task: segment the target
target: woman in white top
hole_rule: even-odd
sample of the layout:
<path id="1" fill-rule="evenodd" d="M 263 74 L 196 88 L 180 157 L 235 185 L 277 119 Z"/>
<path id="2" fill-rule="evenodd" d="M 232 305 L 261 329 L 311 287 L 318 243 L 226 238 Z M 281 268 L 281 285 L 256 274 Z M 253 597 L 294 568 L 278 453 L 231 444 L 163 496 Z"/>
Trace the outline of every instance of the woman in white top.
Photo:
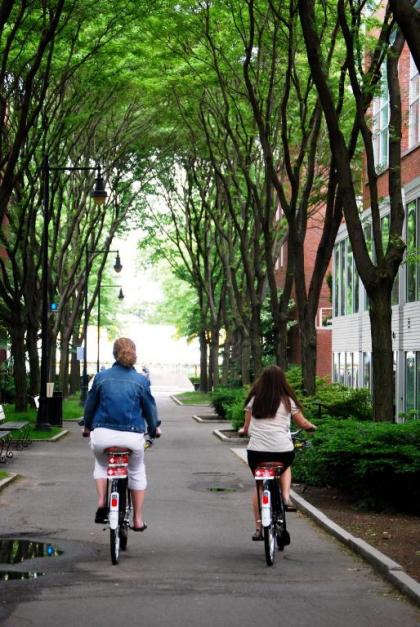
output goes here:
<path id="1" fill-rule="evenodd" d="M 245 421 L 242 433 L 249 433 L 250 439 L 247 449 L 248 463 L 253 473 L 258 465 L 263 462 L 281 462 L 286 468 L 280 479 L 280 484 L 286 508 L 291 508 L 290 496 L 291 476 L 290 466 L 294 458 L 294 447 L 290 432 L 291 417 L 298 426 L 307 430 L 313 430 L 317 427 L 303 417 L 301 406 L 288 382 L 281 368 L 277 366 L 270 366 L 265 369 L 254 384 L 245 402 Z M 256 524 L 256 530 L 253 536 L 253 540 L 263 540 L 259 509 L 257 487 L 253 495 L 253 508 Z"/>

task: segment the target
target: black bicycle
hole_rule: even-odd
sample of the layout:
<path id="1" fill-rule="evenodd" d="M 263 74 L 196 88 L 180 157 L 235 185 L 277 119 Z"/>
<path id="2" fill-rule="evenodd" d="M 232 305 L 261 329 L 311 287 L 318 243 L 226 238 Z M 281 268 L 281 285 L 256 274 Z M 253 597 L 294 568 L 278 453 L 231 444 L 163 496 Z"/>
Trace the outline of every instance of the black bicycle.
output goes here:
<path id="1" fill-rule="evenodd" d="M 286 511 L 279 484 L 279 478 L 285 469 L 285 466 L 279 462 L 263 462 L 255 469 L 255 478 L 257 482 L 262 527 L 263 531 L 264 544 L 266 561 L 268 566 L 272 566 L 274 564 L 276 552 L 276 544 L 278 550 L 283 551 L 285 546 L 290 545 L 290 536 L 287 530 L 286 521 Z"/>
<path id="2" fill-rule="evenodd" d="M 279 462 L 262 462 L 256 467 L 255 476 L 259 497 L 259 504 L 261 520 L 263 531 L 265 554 L 267 565 L 271 566 L 274 564 L 276 552 L 276 544 L 279 551 L 283 551 L 285 546 L 290 545 L 290 536 L 287 530 L 286 519 L 286 510 L 279 483 L 279 479 L 285 469 L 284 465 Z M 303 428 L 290 433 L 296 450 L 301 450 L 312 445 L 306 438 Z"/>

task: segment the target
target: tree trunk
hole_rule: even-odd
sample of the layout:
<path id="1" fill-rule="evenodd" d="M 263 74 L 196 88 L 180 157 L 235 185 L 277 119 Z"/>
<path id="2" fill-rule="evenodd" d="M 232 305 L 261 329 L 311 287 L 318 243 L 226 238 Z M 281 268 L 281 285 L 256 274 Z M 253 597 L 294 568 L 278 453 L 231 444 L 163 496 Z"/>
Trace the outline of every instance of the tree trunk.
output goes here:
<path id="1" fill-rule="evenodd" d="M 72 343 L 73 349 L 71 352 L 70 380 L 70 395 L 75 394 L 80 391 L 80 387 L 81 383 L 80 378 L 80 363 L 77 357 L 76 347 L 79 345 L 79 339 L 77 334 L 73 334 Z"/>
<path id="2" fill-rule="evenodd" d="M 225 339 L 223 346 L 223 355 L 222 368 L 221 379 L 220 384 L 224 387 L 228 385 L 230 369 L 231 365 L 231 351 L 232 345 L 230 332 L 226 328 L 225 330 L 226 334 Z"/>
<path id="3" fill-rule="evenodd" d="M 202 329 L 199 334 L 200 358 L 200 386 L 199 388 L 201 392 L 208 392 L 208 384 L 207 361 L 207 342 L 206 333 L 204 329 Z"/>
<path id="4" fill-rule="evenodd" d="M 69 333 L 63 332 L 61 336 L 60 352 L 59 375 L 59 387 L 62 391 L 65 398 L 68 396 L 69 382 Z"/>
<path id="5" fill-rule="evenodd" d="M 311 395 L 315 394 L 316 382 L 317 344 L 317 335 L 314 316 L 310 315 L 307 309 L 306 310 L 303 318 L 300 322 L 301 358 L 303 385 L 303 390 L 305 395 Z"/>
<path id="6" fill-rule="evenodd" d="M 38 349 L 38 329 L 30 325 L 27 330 L 26 345 L 28 354 L 30 371 L 29 376 L 29 389 L 28 391 L 31 396 L 38 396 L 40 392 L 40 369 Z"/>
<path id="7" fill-rule="evenodd" d="M 241 356 L 241 382 L 243 386 L 249 384 L 251 380 L 250 372 L 251 350 L 251 345 L 249 335 L 245 332 L 242 339 Z"/>
<path id="8" fill-rule="evenodd" d="M 250 327 L 250 333 L 249 335 L 251 351 L 251 371 L 250 375 L 252 379 L 256 378 L 261 373 L 262 365 L 262 347 L 261 316 L 261 309 L 260 305 L 252 306 L 252 315 Z"/>
<path id="9" fill-rule="evenodd" d="M 288 317 L 280 316 L 277 327 L 274 330 L 274 340 L 275 352 L 276 364 L 286 371 L 288 365 L 287 354 L 288 332 Z"/>
<path id="10" fill-rule="evenodd" d="M 10 328 L 11 344 L 11 352 L 13 357 L 14 369 L 15 395 L 15 411 L 27 411 L 27 386 L 25 360 L 26 356 L 25 351 L 25 325 L 16 315 L 13 326 Z"/>
<path id="11" fill-rule="evenodd" d="M 368 294 L 370 301 L 369 314 L 370 318 L 372 345 L 372 381 L 374 413 L 374 421 L 394 422 L 394 412 L 390 412 L 389 408 L 395 407 L 395 387 L 393 371 L 393 363 L 391 313 L 391 289 L 382 284 Z"/>
<path id="12" fill-rule="evenodd" d="M 209 365 L 209 391 L 213 390 L 219 383 L 219 339 L 220 335 L 218 326 L 214 326 L 212 330 L 210 346 Z"/>

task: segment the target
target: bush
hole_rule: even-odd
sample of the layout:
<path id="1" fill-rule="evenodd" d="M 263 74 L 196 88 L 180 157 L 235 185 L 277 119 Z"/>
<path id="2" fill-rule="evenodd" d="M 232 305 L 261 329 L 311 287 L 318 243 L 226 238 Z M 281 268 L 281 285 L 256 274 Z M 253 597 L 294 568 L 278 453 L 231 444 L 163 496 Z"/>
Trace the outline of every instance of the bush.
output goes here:
<path id="1" fill-rule="evenodd" d="M 243 399 L 237 401 L 232 404 L 227 408 L 226 415 L 227 419 L 230 420 L 233 429 L 237 431 L 244 425 L 245 416 L 244 405 L 244 401 L 246 396 L 244 393 Z"/>
<path id="2" fill-rule="evenodd" d="M 328 419 L 321 423 L 312 438 L 313 446 L 303 450 L 296 456 L 293 468 L 294 479 L 312 485 L 330 485 L 347 491 L 355 496 L 360 503 L 379 509 L 395 508 L 399 511 L 420 515 L 420 423 L 399 424 L 364 422 L 353 420 L 344 421 Z"/>
<path id="3" fill-rule="evenodd" d="M 243 404 L 246 397 L 247 391 L 245 388 L 225 388 L 221 387 L 215 389 L 211 394 L 211 403 L 217 414 L 223 418 L 227 418 L 227 412 L 229 407 L 234 404 L 242 403 L 242 410 L 243 408 Z"/>

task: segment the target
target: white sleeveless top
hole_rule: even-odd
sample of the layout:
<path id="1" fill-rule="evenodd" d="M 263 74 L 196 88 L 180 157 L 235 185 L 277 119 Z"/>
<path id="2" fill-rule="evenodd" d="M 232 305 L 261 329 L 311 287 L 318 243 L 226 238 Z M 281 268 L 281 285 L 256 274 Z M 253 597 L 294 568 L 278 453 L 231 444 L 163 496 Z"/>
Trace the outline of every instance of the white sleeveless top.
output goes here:
<path id="1" fill-rule="evenodd" d="M 250 438 L 247 449 L 255 451 L 274 452 L 285 452 L 294 450 L 294 447 L 290 432 L 291 417 L 300 411 L 293 400 L 290 398 L 291 406 L 291 412 L 288 412 L 283 402 L 281 402 L 277 411 L 273 418 L 256 418 L 252 416 L 249 429 Z M 252 397 L 245 409 L 252 409 L 254 398 Z"/>

